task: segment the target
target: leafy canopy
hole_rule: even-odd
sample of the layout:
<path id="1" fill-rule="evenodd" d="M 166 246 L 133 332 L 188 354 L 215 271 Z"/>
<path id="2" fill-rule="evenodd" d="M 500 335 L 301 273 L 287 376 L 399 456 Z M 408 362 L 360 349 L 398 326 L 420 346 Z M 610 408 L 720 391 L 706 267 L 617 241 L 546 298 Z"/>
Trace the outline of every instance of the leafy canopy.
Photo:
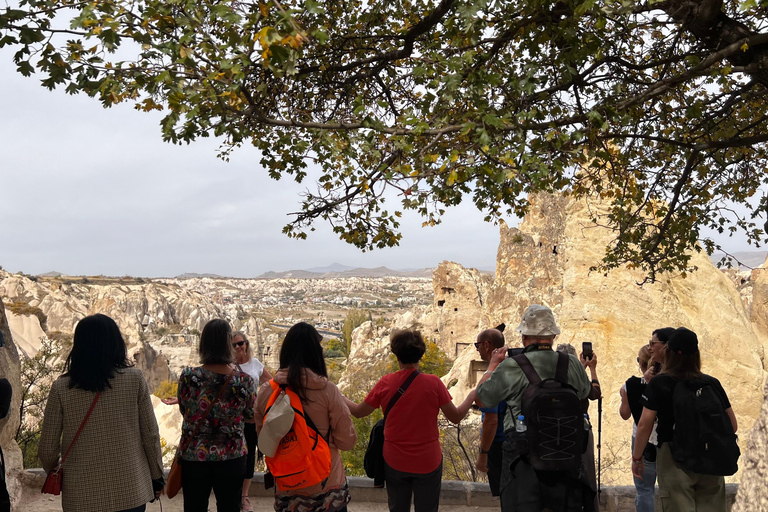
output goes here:
<path id="1" fill-rule="evenodd" d="M 617 230 L 599 269 L 609 269 L 626 263 L 642 268 L 652 280 L 658 272 L 688 270 L 691 249 L 712 251 L 717 244 L 700 233 L 704 226 L 726 234 L 741 230 L 751 242 L 762 242 L 755 217 L 766 210 L 766 86 L 768 82 L 767 0 L 466 0 L 419 0 L 361 1 L 275 0 L 256 2 L 225 0 L 21 0 L 0 12 L 0 47 L 10 48 L 20 73 L 40 75 L 44 86 L 97 97 L 105 106 L 132 101 L 138 110 L 163 110 L 163 138 L 176 144 L 214 135 L 223 138 L 222 158 L 244 143 L 260 149 L 261 164 L 275 180 L 287 175 L 301 183 L 313 165 L 321 170 L 315 190 L 308 190 L 284 233 L 304 239 L 317 219 L 330 222 L 340 238 L 364 250 L 398 244 L 401 211 L 414 210 L 423 216 L 425 226 L 438 223 L 444 210 L 468 198 L 492 221 L 506 214 L 525 215 L 531 192 L 561 192 L 604 202 L 594 219 Z"/>

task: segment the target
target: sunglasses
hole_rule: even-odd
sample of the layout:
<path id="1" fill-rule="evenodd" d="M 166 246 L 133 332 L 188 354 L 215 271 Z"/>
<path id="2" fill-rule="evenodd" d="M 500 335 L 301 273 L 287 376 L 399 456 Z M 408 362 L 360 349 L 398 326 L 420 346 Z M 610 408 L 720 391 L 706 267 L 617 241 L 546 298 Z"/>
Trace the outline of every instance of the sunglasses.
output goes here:
<path id="1" fill-rule="evenodd" d="M 485 341 L 480 341 L 482 342 L 475 342 L 474 345 L 476 349 L 480 347 L 479 346 L 483 343 L 485 343 Z"/>
<path id="2" fill-rule="evenodd" d="M 243 341 L 239 341 L 241 342 L 236 342 L 231 345 L 234 347 L 242 347 L 247 342 Z"/>

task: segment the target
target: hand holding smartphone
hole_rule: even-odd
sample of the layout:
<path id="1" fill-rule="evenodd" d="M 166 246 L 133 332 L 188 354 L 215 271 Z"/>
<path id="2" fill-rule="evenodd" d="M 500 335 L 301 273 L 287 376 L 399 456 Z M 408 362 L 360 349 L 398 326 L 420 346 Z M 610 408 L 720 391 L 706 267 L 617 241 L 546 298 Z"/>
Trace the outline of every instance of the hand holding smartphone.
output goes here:
<path id="1" fill-rule="evenodd" d="M 585 360 L 591 360 L 593 356 L 593 352 L 592 343 L 590 342 L 583 342 L 582 345 L 582 358 Z"/>

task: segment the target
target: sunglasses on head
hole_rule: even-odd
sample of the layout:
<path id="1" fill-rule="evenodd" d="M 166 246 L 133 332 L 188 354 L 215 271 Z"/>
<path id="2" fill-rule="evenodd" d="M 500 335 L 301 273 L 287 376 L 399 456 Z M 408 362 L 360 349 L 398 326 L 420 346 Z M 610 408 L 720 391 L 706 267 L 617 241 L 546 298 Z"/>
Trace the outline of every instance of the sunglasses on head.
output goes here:
<path id="1" fill-rule="evenodd" d="M 243 341 L 239 341 L 232 344 L 233 347 L 242 347 L 247 342 Z"/>

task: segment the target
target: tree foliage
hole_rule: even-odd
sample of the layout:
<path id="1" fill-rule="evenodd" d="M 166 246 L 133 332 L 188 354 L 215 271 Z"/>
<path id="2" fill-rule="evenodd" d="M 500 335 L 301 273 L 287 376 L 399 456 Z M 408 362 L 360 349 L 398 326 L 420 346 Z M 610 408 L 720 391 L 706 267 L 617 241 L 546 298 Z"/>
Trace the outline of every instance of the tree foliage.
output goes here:
<path id="1" fill-rule="evenodd" d="M 157 387 L 154 391 L 153 394 L 159 398 L 164 399 L 177 397 L 178 393 L 178 380 L 171 379 L 160 382 Z"/>
<path id="2" fill-rule="evenodd" d="M 414 209 L 429 225 L 438 223 L 444 210 L 468 198 L 491 220 L 527 212 L 529 192 L 560 192 L 607 201 L 608 209 L 594 217 L 617 231 L 599 268 L 608 269 L 627 263 L 641 267 L 653 279 L 659 271 L 687 271 L 692 248 L 715 249 L 715 242 L 701 234 L 703 226 L 727 233 L 741 230 L 751 242 L 762 242 L 755 218 L 766 211 L 768 43 L 766 0 L 542 0 L 394 0 L 387 2 L 296 0 L 107 0 L 87 3 L 68 0 L 18 0 L 18 4 L 0 11 L 0 46 L 12 48 L 19 73 L 39 73 L 44 86 L 97 97 L 105 106 L 132 101 L 138 110 L 163 110 L 163 138 L 178 144 L 213 135 L 223 138 L 222 156 L 245 143 L 260 149 L 262 165 L 275 180 L 287 175 L 300 182 L 319 167 L 315 189 L 308 189 L 285 234 L 304 239 L 317 219 L 330 222 L 340 238 L 365 250 L 398 244 L 401 211 Z"/>
<path id="3" fill-rule="evenodd" d="M 447 356 L 435 343 L 425 339 L 426 346 L 426 350 L 422 358 L 419 363 L 419 370 L 423 373 L 431 374 L 441 378 L 449 372 L 453 363 Z M 390 354 L 390 359 L 389 372 L 395 372 L 399 370 L 398 360 L 394 354 Z"/>
<path id="4" fill-rule="evenodd" d="M 40 466 L 37 454 L 37 448 L 41 432 L 43 418 L 45 407 L 52 383 L 63 372 L 63 363 L 60 358 L 61 354 L 61 348 L 57 342 L 43 336 L 40 349 L 34 357 L 22 359 L 20 372 L 21 380 L 20 422 L 15 437 L 16 441 L 21 449 L 25 468 Z"/>

